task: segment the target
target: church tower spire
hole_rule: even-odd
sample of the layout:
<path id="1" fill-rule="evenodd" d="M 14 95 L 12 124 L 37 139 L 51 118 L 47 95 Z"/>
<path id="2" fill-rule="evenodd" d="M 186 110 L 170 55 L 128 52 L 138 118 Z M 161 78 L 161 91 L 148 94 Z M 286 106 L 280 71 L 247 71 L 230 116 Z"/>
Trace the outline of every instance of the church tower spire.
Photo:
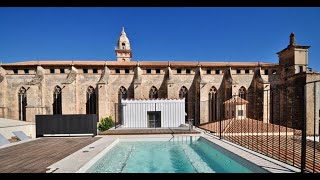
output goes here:
<path id="1" fill-rule="evenodd" d="M 130 62 L 132 57 L 132 52 L 130 47 L 130 43 L 128 37 L 127 37 L 125 32 L 124 27 L 122 27 L 122 31 L 119 38 L 117 45 L 115 49 L 116 55 L 117 57 L 117 61 Z"/>

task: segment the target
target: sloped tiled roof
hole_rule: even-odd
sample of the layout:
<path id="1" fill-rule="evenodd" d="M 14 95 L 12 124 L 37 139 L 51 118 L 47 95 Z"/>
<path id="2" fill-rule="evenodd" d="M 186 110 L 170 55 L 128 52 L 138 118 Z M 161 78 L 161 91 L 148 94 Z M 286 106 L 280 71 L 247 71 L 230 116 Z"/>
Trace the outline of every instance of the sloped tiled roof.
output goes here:
<path id="1" fill-rule="evenodd" d="M 29 61 L 10 63 L 6 64 L 2 64 L 3 67 L 10 66 L 34 66 L 38 65 L 45 66 L 72 66 L 70 65 L 77 66 L 105 66 L 103 65 L 112 66 L 137 66 L 139 63 L 139 66 L 144 67 L 166 67 L 170 65 L 172 67 L 196 67 L 200 65 L 202 67 L 208 67 L 241 66 L 251 67 L 264 66 L 274 66 L 278 64 L 270 63 L 247 62 L 195 62 L 189 61 L 191 62 L 185 61 L 139 61 L 123 62 L 117 61 L 95 60 L 85 60 L 81 61 L 73 60 L 43 60 L 41 61 Z"/>

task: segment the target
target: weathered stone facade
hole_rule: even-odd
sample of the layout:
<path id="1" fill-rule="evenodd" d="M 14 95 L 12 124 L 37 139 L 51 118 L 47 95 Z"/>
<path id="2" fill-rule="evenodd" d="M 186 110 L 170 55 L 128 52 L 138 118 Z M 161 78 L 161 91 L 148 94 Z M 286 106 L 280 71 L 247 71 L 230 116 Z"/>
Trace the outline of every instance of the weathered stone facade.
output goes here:
<path id="1" fill-rule="evenodd" d="M 290 43 L 287 48 L 279 52 L 279 64 L 252 62 L 236 62 L 232 63 L 216 62 L 147 62 L 143 61 L 135 62 L 131 61 L 132 54 L 128 37 L 123 29 L 116 47 L 117 61 L 35 61 L 0 65 L 0 117 L 18 120 L 25 116 L 26 121 L 35 122 L 35 114 L 53 114 L 54 90 L 57 85 L 61 88 L 61 104 L 62 114 L 85 114 L 88 107 L 87 91 L 89 87 L 93 87 L 96 95 L 95 106 L 99 118 L 111 115 L 117 120 L 119 96 L 119 88 L 126 91 L 125 98 L 148 99 L 150 88 L 155 87 L 158 91 L 158 98 L 179 98 L 179 92 L 183 86 L 187 92 L 188 109 L 187 118 L 194 118 L 197 125 L 226 118 L 222 103 L 238 94 L 240 88 L 245 89 L 247 104 L 247 117 L 263 121 L 267 123 L 285 124 L 301 130 L 301 123 L 304 117 L 304 108 L 307 125 L 307 133 L 312 134 L 314 130 L 318 133 L 319 123 L 318 111 L 319 107 L 319 83 L 314 90 L 314 84 L 307 84 L 304 90 L 304 86 L 307 82 L 319 80 L 319 73 L 308 70 L 308 46 L 300 46 L 295 43 L 294 34 L 290 34 Z M 22 107 L 19 91 L 22 87 L 26 89 L 26 106 Z M 216 107 L 214 114 L 210 113 L 209 107 Z M 314 117 L 316 124 L 316 130 L 314 126 Z M 217 101 L 216 105 L 209 104 Z M 25 107 L 25 114 L 21 113 Z M 306 102 L 303 101 L 306 93 Z M 209 96 L 216 98 L 210 100 Z M 218 94 L 212 95 L 213 91 Z"/>

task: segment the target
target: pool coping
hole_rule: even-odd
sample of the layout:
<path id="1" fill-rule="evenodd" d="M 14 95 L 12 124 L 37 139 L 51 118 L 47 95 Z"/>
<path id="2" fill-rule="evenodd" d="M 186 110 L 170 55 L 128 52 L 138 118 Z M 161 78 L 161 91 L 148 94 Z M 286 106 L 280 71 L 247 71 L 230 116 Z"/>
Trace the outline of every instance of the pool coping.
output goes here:
<path id="1" fill-rule="evenodd" d="M 141 141 L 150 140 L 171 139 L 172 137 L 187 136 L 197 136 L 202 137 L 220 147 L 235 154 L 256 165 L 272 173 L 291 173 L 300 172 L 300 169 L 294 167 L 279 161 L 255 152 L 225 140 L 219 140 L 216 136 L 211 136 L 203 132 L 200 134 L 174 134 L 176 135 L 167 134 L 159 135 L 161 134 L 149 135 L 127 135 L 105 136 L 101 136 L 102 138 L 95 142 L 85 147 L 65 158 L 49 166 L 50 170 L 47 171 L 47 173 L 84 173 L 118 142 L 123 141 L 136 141 L 143 140 Z"/>

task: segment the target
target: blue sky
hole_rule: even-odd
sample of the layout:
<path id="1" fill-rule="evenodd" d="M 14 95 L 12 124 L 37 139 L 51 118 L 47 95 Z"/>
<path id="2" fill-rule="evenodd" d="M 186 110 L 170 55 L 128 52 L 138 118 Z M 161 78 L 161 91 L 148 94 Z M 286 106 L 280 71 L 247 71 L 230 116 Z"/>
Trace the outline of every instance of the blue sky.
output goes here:
<path id="1" fill-rule="evenodd" d="M 191 61 L 264 62 L 278 62 L 277 52 L 288 46 L 290 33 L 294 32 L 296 36 L 296 42 L 300 45 L 310 45 L 309 54 L 309 66 L 320 71 L 320 22 L 320 8 L 295 8 L 265 7 L 235 8 L 209 7 L 198 8 L 184 7 L 176 8 L 170 7 L 118 8 L 106 7 L 76 8 L 67 7 L 15 8 L 1 7 L 0 12 L 0 61 L 5 63 L 34 60 L 116 60 L 114 48 L 121 31 L 123 25 L 130 40 L 133 53 L 133 61 Z"/>

